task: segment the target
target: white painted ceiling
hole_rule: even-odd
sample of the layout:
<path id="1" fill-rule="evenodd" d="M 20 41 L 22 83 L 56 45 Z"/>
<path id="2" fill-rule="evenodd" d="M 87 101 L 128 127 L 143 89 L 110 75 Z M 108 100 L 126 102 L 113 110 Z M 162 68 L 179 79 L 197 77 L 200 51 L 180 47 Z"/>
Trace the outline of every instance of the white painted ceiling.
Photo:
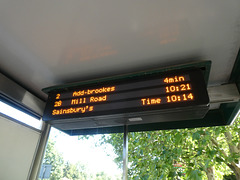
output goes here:
<path id="1" fill-rule="evenodd" d="M 95 78 L 147 69 L 163 67 L 201 60 L 212 60 L 212 66 L 209 85 L 221 84 L 227 82 L 234 64 L 240 44 L 240 0 L 214 0 L 210 1 L 174 0 L 96 0 L 40 0 L 36 1 L 26 0 L 11 1 L 7 0 L 0 0 L 0 70 L 26 87 L 43 99 L 48 97 L 40 90 L 45 87 Z"/>

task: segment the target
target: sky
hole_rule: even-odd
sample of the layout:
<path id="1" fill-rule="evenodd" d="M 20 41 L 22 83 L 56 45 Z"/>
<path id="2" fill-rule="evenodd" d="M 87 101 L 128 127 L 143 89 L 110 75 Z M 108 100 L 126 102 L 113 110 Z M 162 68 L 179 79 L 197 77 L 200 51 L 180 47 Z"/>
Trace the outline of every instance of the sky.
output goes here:
<path id="1" fill-rule="evenodd" d="M 0 100 L 0 113 L 2 113 L 19 121 L 30 126 L 40 130 L 42 126 L 42 122 L 27 114 L 14 108 L 15 107 L 12 107 L 5 103 Z"/>

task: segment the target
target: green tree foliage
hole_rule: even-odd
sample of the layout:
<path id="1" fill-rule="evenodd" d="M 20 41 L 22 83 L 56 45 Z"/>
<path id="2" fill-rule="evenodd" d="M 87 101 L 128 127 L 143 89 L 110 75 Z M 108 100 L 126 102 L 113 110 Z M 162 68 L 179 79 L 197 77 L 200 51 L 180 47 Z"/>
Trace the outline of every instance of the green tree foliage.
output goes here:
<path id="1" fill-rule="evenodd" d="M 75 164 L 72 164 L 68 162 L 67 163 L 66 161 L 65 166 L 63 170 L 63 177 L 67 178 L 69 180 L 86 180 L 88 176 L 86 170 L 84 166 L 79 163 Z"/>
<path id="2" fill-rule="evenodd" d="M 64 161 L 62 154 L 60 154 L 56 149 L 55 144 L 56 143 L 51 140 L 49 140 L 45 154 L 45 156 L 43 162 L 44 164 L 48 164 L 52 165 L 51 172 L 50 180 L 60 180 L 64 178 L 70 180 L 86 180 L 88 176 L 87 175 L 86 169 L 85 166 L 80 164 L 81 163 L 73 164 Z"/>
<path id="3" fill-rule="evenodd" d="M 103 172 L 99 172 L 101 173 L 97 173 L 96 176 L 95 180 L 113 180 L 109 177 L 108 176 L 108 175 Z"/>
<path id="4" fill-rule="evenodd" d="M 234 174 L 236 179 L 240 179 L 240 170 L 239 166 L 240 154 L 240 120 L 238 119 L 232 126 L 218 127 L 209 127 L 190 129 L 166 130 L 162 131 L 140 132 L 129 133 L 129 143 L 128 147 L 129 157 L 128 155 L 129 169 L 128 174 L 130 179 L 155 179 L 193 179 L 197 180 L 204 179 L 214 180 L 215 178 L 222 179 L 224 174 L 226 178 L 230 174 Z M 102 135 L 102 143 L 110 143 L 114 147 L 114 151 L 119 156 L 115 159 L 120 168 L 122 165 L 122 146 L 123 134 L 113 134 L 109 136 Z"/>
<path id="5" fill-rule="evenodd" d="M 56 150 L 55 146 L 55 142 L 49 140 L 45 154 L 45 156 L 43 162 L 44 164 L 48 164 L 52 165 L 51 174 L 50 180 L 58 180 L 62 178 L 63 177 L 64 161 L 64 160 L 61 154 Z"/>

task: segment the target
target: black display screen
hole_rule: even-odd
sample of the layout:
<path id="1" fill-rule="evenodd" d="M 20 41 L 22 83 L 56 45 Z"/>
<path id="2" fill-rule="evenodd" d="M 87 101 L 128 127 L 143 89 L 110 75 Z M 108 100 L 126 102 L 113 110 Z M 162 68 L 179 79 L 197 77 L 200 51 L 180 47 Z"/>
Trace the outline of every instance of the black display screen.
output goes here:
<path id="1" fill-rule="evenodd" d="M 120 114 L 152 112 L 167 109 L 178 109 L 183 107 L 208 106 L 209 100 L 203 76 L 200 69 L 183 70 L 179 70 L 170 72 L 148 74 L 125 79 L 100 82 L 94 84 L 84 85 L 77 87 L 53 91 L 49 93 L 48 99 L 43 118 L 44 121 L 79 118 L 90 117 L 95 117 L 111 115 L 118 115 Z"/>

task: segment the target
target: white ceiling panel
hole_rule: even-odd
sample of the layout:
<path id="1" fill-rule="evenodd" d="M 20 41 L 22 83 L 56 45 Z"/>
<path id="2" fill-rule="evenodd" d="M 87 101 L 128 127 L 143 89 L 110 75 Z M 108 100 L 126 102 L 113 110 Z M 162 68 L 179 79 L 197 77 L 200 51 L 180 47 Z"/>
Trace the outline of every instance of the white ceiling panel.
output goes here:
<path id="1" fill-rule="evenodd" d="M 212 67 L 209 85 L 225 83 L 228 79 L 235 61 L 240 44 L 240 0 L 192 1 L 188 0 L 176 1 L 135 0 L 131 1 L 125 0 L 120 1 L 104 0 L 100 1 L 72 0 L 43 0 L 39 1 L 21 0 L 16 1 L 0 0 L 0 70 L 45 99 L 46 95 L 40 90 L 49 86 L 117 74 L 162 67 L 200 60 L 212 60 Z"/>

